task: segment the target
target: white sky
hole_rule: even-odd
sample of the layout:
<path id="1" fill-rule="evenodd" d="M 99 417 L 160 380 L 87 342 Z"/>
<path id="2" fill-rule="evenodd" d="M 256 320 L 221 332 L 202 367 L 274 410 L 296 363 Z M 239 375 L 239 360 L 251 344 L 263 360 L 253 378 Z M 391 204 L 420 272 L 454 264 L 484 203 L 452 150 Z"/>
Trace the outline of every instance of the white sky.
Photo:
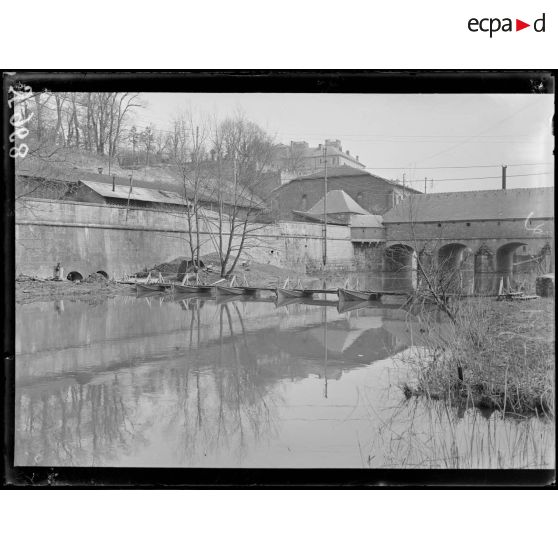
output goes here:
<path id="1" fill-rule="evenodd" d="M 513 95 L 375 94 L 177 93 L 143 93 L 146 108 L 137 112 L 136 125 L 142 127 L 152 123 L 159 129 L 169 129 L 173 116 L 188 110 L 200 115 L 216 115 L 223 119 L 239 110 L 276 137 L 277 141 L 288 143 L 292 140 L 305 140 L 314 146 L 328 138 L 341 140 L 343 148 L 358 156 L 370 172 L 389 178 L 402 180 L 403 172 L 415 188 L 424 189 L 424 179 L 434 179 L 434 192 L 501 188 L 501 164 L 508 164 L 507 188 L 553 186 L 553 139 L 551 130 L 553 95 Z M 418 167 L 471 166 L 496 165 L 490 168 L 436 168 L 422 169 Z M 467 178 L 463 180 L 442 181 L 446 178 Z M 405 167 L 400 169 L 385 169 L 381 167 Z M 497 177 L 480 180 L 475 177 Z M 530 176 L 513 177 L 520 174 Z"/>

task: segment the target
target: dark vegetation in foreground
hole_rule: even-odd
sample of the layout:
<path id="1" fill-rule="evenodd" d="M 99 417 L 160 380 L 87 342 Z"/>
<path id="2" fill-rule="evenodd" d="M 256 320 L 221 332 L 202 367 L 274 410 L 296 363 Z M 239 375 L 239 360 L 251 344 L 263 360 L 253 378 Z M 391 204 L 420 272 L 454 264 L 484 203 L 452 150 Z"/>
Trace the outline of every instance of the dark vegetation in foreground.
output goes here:
<path id="1" fill-rule="evenodd" d="M 519 302 L 496 301 L 492 299 L 471 299 L 457 301 L 453 307 L 454 321 L 441 318 L 441 312 L 424 307 L 418 316 L 421 339 L 416 342 L 422 346 L 412 356 L 405 359 L 410 366 L 414 377 L 413 381 L 401 386 L 406 397 L 423 396 L 433 400 L 443 399 L 459 405 L 468 404 L 487 409 L 496 409 L 504 413 L 525 416 L 535 415 L 554 417 L 555 383 L 554 299 L 541 299 Z"/>

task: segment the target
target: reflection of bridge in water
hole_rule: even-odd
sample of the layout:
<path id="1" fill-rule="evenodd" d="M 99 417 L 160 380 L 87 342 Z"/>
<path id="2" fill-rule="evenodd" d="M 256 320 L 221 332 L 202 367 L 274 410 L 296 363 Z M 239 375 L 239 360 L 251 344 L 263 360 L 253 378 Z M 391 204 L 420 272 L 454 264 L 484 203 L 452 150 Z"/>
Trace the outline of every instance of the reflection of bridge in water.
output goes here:
<path id="1" fill-rule="evenodd" d="M 272 435 L 275 406 L 280 397 L 275 388 L 282 381 L 299 381 L 311 376 L 339 379 L 343 373 L 389 356 L 409 346 L 410 336 L 404 312 L 377 307 L 340 314 L 330 308 L 299 305 L 277 310 L 270 304 L 253 302 L 216 305 L 209 301 L 202 305 L 200 299 L 149 305 L 144 301 L 119 298 L 94 306 L 84 303 L 43 303 L 24 305 L 18 308 L 16 399 L 17 422 L 16 458 L 20 464 L 67 464 L 90 465 L 112 462 L 125 451 L 140 451 L 154 427 L 162 421 L 178 436 L 183 460 L 198 453 L 195 447 L 216 451 L 220 444 L 241 437 Z"/>

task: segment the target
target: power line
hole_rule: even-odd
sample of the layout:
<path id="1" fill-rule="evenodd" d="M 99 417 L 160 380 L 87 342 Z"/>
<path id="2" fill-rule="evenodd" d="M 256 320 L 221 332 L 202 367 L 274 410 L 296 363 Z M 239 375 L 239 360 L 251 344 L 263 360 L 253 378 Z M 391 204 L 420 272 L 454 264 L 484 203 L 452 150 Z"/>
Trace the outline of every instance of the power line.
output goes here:
<path id="1" fill-rule="evenodd" d="M 422 159 L 422 161 L 428 160 L 438 156 L 454 149 L 459 146 L 467 143 L 476 138 L 481 137 L 484 133 L 497 127 L 527 109 L 533 107 L 536 103 L 526 103 L 525 105 L 510 115 L 507 116 L 493 124 L 490 125 L 477 134 L 472 135 L 462 141 L 457 143 L 454 145 L 444 149 Z"/>
<path id="2" fill-rule="evenodd" d="M 372 170 L 421 170 L 444 169 L 456 169 L 479 168 L 499 168 L 502 166 L 499 164 L 495 165 L 475 165 L 453 166 L 443 166 L 421 167 L 405 166 L 407 167 L 379 167 L 367 166 L 361 168 Z M 526 166 L 549 165 L 554 164 L 550 162 L 532 162 L 530 163 L 521 163 L 506 165 L 509 167 Z"/>
<path id="3" fill-rule="evenodd" d="M 470 177 L 450 178 L 434 179 L 435 182 L 456 181 L 476 180 L 495 179 L 501 179 L 501 175 L 496 176 Z M 540 173 L 532 173 L 511 175 L 507 175 L 507 178 L 518 177 L 534 176 L 552 174 L 551 172 L 542 172 Z M 418 182 L 423 183 L 423 180 L 408 180 L 409 183 Z"/>

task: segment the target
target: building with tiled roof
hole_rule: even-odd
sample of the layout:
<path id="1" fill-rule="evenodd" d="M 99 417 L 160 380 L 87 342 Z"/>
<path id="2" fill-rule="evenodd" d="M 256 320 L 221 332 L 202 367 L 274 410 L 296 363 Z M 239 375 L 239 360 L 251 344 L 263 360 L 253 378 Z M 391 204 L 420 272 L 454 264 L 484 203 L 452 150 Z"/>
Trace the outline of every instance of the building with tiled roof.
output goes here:
<path id="1" fill-rule="evenodd" d="M 382 215 L 398 204 L 402 199 L 411 194 L 420 194 L 417 190 L 402 185 L 398 183 L 370 173 L 364 170 L 348 167 L 336 167 L 327 169 L 327 191 L 342 190 L 349 196 L 362 208 L 371 214 Z M 280 220 L 293 220 L 293 211 L 306 212 L 323 198 L 325 183 L 325 171 L 321 170 L 308 176 L 300 177 L 274 189 L 270 194 L 268 202 L 274 215 Z"/>

